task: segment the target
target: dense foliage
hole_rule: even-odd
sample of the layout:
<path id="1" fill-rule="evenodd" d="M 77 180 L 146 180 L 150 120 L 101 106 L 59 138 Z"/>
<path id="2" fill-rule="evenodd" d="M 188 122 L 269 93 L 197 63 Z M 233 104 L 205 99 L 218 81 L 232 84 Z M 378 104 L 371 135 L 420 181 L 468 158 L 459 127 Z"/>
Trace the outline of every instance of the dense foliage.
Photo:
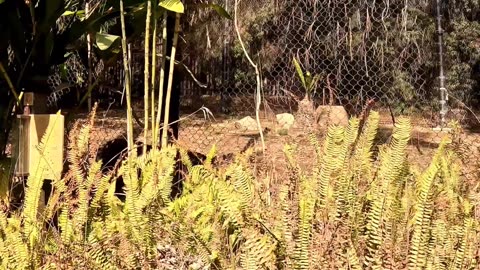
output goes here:
<path id="1" fill-rule="evenodd" d="M 0 184 L 0 269 L 11 269 L 201 269 L 475 269 L 479 262 L 478 187 L 466 185 L 460 174 L 460 155 L 456 143 L 456 128 L 442 140 L 428 167 L 422 170 L 408 160 L 407 150 L 412 130 L 410 119 L 403 117 L 396 118 L 388 143 L 377 145 L 380 115 L 374 111 L 362 119 L 352 117 L 346 127 L 330 126 L 321 143 L 316 133 L 307 134 L 314 152 L 311 157 L 296 154 L 296 145 L 284 145 L 285 172 L 275 184 L 269 177 L 261 178 L 252 163 L 253 149 L 249 149 L 224 166 L 213 162 L 217 150 L 213 146 L 203 165 L 193 165 L 185 149 L 162 140 L 161 150 L 154 139 L 152 150 L 147 151 L 145 135 L 143 153 L 137 156 L 133 143 L 131 110 L 128 121 L 128 158 L 120 160 L 112 171 L 104 171 L 97 157 L 98 145 L 92 135 L 95 113 L 94 109 L 85 125 L 75 124 L 69 135 L 67 156 L 68 170 L 65 175 L 52 181 L 52 191 L 44 203 L 42 171 L 49 170 L 46 146 L 50 144 L 49 129 L 36 150 L 43 157 L 29 175 L 21 208 L 12 202 L 16 195 L 11 190 L 12 180 L 3 173 Z M 296 43 L 289 51 L 276 51 L 281 60 L 260 61 L 262 68 L 279 70 L 290 65 L 292 50 L 301 55 L 302 66 L 318 75 L 318 80 L 335 70 L 339 56 L 350 65 L 339 73 L 344 80 L 337 82 L 337 89 L 354 102 L 359 93 L 352 86 L 362 85 L 366 95 L 384 95 L 388 101 L 400 100 L 396 109 L 405 110 L 413 100 L 423 96 L 431 103 L 433 93 L 429 89 L 435 75 L 434 12 L 430 2 L 419 1 L 417 8 L 404 5 L 404 1 L 386 1 L 373 6 L 367 1 L 288 1 L 278 9 L 256 6 L 259 16 L 246 16 L 252 35 L 245 37 L 257 58 L 269 59 L 263 45 L 269 42 L 285 45 Z M 463 99 L 473 98 L 478 66 L 478 5 L 473 1 L 457 1 L 442 8 L 447 17 L 447 46 L 449 79 L 448 86 L 454 96 L 464 92 Z M 47 15 L 46 38 L 35 32 L 36 24 L 29 25 L 27 18 L 33 19 L 31 7 L 22 9 L 26 17 L 11 15 L 25 23 L 32 37 L 18 53 L 14 52 L 15 61 L 1 70 L 3 78 L 10 78 L 7 72 L 15 73 L 17 64 L 33 78 L 44 71 L 35 69 L 57 63 L 67 48 L 53 52 L 51 33 L 57 18 L 68 13 L 62 1 L 53 1 L 58 9 L 38 8 Z M 155 41 L 150 49 L 149 20 L 157 18 L 150 2 L 126 1 L 129 13 L 121 15 L 122 48 L 126 75 L 128 79 L 127 26 L 145 30 L 145 107 L 155 114 L 155 98 L 148 99 L 155 88 L 155 64 L 149 77 L 149 55 L 156 62 Z M 186 171 L 180 196 L 172 196 L 178 153 Z M 159 3 L 175 13 L 174 40 L 178 39 L 181 1 L 166 0 Z M 120 39 L 111 33 L 95 32 L 97 49 L 112 47 Z M 294 31 L 284 31 L 282 24 L 273 24 L 275 18 L 293 18 Z M 148 129 L 149 112 L 146 108 L 144 127 L 156 137 L 161 125 L 152 121 L 152 130 Z M 248 72 L 238 69 L 233 77 L 236 84 L 249 79 Z M 176 45 L 173 41 L 168 83 L 171 89 Z M 265 80 L 276 80 L 283 76 L 296 79 L 285 71 L 265 75 Z M 98 14 L 117 16 L 117 1 L 108 1 L 114 11 Z M 10 31 L 8 41 L 1 44 L 13 50 L 14 34 Z M 304 158 L 313 160 L 307 170 L 299 165 Z M 307 92 L 315 93 L 314 85 L 303 80 Z M 127 106 L 130 111 L 130 82 L 127 78 Z M 17 83 L 8 93 L 12 107 Z M 125 183 L 122 194 L 115 194 L 119 181 Z M 0 0 L 0 10 L 13 2 Z M 238 48 L 234 46 L 234 58 L 240 63 Z M 323 53 L 312 55 L 306 45 Z M 220 56 L 213 52 L 202 56 L 215 58 Z M 133 20 L 136 14 L 144 19 Z M 39 66 L 27 64 L 34 60 Z M 163 52 L 162 63 L 168 57 Z M 264 31 L 267 24 L 272 32 Z M 342 18 L 349 23 L 339 24 Z M 166 19 L 162 28 L 166 33 Z M 125 8 L 120 0 L 120 11 Z M 306 20 L 297 14 L 306 14 Z"/>
<path id="2" fill-rule="evenodd" d="M 241 31 L 250 52 L 261 67 L 265 93 L 274 95 L 289 91 L 302 94 L 301 86 L 293 78 L 294 70 L 290 63 L 293 56 L 297 57 L 305 68 L 313 73 L 323 75 L 316 89 L 319 94 L 326 86 L 326 77 L 329 73 L 337 78 L 331 82 L 339 92 L 342 103 L 362 106 L 360 100 L 375 97 L 386 105 L 391 105 L 398 113 L 405 113 L 412 109 L 436 109 L 440 95 L 438 90 L 439 62 L 438 57 L 436 1 L 405 1 L 401 0 L 383 1 L 330 1 L 326 0 L 306 1 L 265 1 L 242 1 L 240 5 L 241 15 L 239 19 Z M 444 51 L 447 88 L 451 95 L 451 105 L 457 108 L 459 100 L 472 107 L 478 103 L 478 89 L 480 73 L 479 20 L 480 9 L 478 1 L 462 0 L 458 1 L 441 1 L 442 27 L 444 31 Z M 244 61 L 239 43 L 228 34 L 232 26 L 207 16 L 192 19 L 190 40 L 197 40 L 190 49 L 193 60 L 197 57 L 201 72 L 212 73 L 215 79 L 212 86 L 225 84 L 230 90 L 242 94 L 254 88 L 254 78 Z M 217 64 L 217 69 L 210 71 L 212 62 Z M 221 65 L 225 61 L 229 64 Z"/>
<path id="3" fill-rule="evenodd" d="M 478 221 L 474 216 L 475 206 L 478 202 L 471 189 L 461 181 L 457 158 L 449 136 L 442 141 L 429 167 L 421 171 L 407 161 L 405 151 L 410 137 L 411 127 L 408 118 L 399 119 L 388 144 L 375 146 L 379 117 L 378 113 L 372 111 L 362 129 L 359 119 L 352 118 L 347 128 L 331 126 L 322 145 L 312 133 L 309 138 L 316 151 L 316 162 L 308 172 L 300 168 L 294 145 L 286 145 L 284 151 L 288 164 L 288 173 L 274 188 L 267 180 L 256 177 L 250 163 L 251 150 L 237 157 L 226 168 L 214 165 L 215 147 L 211 150 L 204 164 L 193 166 L 185 150 L 172 146 L 140 156 L 132 163 L 123 161 L 118 172 L 100 173 L 101 164 L 95 160 L 95 150 L 90 135 L 94 114 L 85 126 L 76 126 L 70 135 L 68 158 L 70 170 L 66 176 L 53 182 L 54 189 L 45 207 L 40 201 L 42 179 L 33 174 L 28 181 L 23 209 L 13 210 L 8 203 L 8 187 L 3 186 L 0 225 L 0 261 L 3 269 L 161 269 L 169 267 L 174 269 L 291 269 L 474 269 L 478 264 L 475 255 L 478 251 Z M 170 197 L 176 151 L 178 150 L 188 171 L 181 196 L 174 198 Z M 125 201 L 120 201 L 115 193 L 115 183 L 120 175 L 125 183 Z M 164 250 L 173 250 L 176 257 L 166 263 L 165 258 L 172 255 Z M 42 145 L 50 143 L 45 135 Z M 46 169 L 41 161 L 37 169 Z"/>

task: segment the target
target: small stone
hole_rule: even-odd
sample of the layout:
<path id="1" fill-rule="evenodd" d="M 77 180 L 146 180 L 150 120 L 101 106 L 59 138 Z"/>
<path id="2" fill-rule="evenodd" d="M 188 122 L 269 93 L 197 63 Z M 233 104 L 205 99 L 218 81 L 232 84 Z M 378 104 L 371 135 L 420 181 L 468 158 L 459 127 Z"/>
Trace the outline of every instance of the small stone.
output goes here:
<path id="1" fill-rule="evenodd" d="M 192 270 L 198 270 L 202 268 L 202 264 L 200 262 L 196 262 L 192 264 L 191 263 L 190 268 Z"/>
<path id="2" fill-rule="evenodd" d="M 255 119 L 249 116 L 247 116 L 235 122 L 235 127 L 238 129 L 245 131 L 253 131 L 258 130 L 257 123 Z"/>
<path id="3" fill-rule="evenodd" d="M 294 118 L 293 114 L 287 113 L 283 113 L 281 114 L 277 114 L 276 117 L 277 123 L 279 126 L 278 128 L 281 130 L 286 130 L 288 131 L 293 125 L 295 121 L 295 116 Z"/>

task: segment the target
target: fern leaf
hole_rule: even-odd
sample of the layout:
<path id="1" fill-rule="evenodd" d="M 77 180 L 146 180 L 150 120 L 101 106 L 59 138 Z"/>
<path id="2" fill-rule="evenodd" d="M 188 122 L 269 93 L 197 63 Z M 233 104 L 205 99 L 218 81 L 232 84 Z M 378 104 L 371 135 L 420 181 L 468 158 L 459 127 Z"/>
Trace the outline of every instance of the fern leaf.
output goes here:
<path id="1" fill-rule="evenodd" d="M 332 198 L 329 190 L 331 190 L 333 183 L 339 176 L 339 171 L 341 170 L 346 152 L 344 145 L 344 127 L 331 126 L 328 130 L 327 136 L 324 147 L 320 170 L 318 177 L 318 191 L 320 207 L 322 208 L 326 208 Z"/>
<path id="2" fill-rule="evenodd" d="M 58 119 L 60 115 L 58 111 L 53 123 L 46 131 L 37 147 L 40 158 L 37 164 L 32 168 L 32 172 L 28 178 L 24 204 L 23 215 L 25 218 L 25 234 L 30 240 L 29 244 L 32 248 L 36 244 L 40 233 L 40 224 L 43 224 L 44 219 L 39 219 L 38 214 L 40 198 L 42 191 L 44 171 L 49 170 L 48 162 L 47 161 L 49 155 L 47 145 L 53 142 L 49 142 L 54 130 L 54 126 L 58 123 Z"/>
<path id="3" fill-rule="evenodd" d="M 275 261 L 275 253 L 274 255 L 275 246 L 274 242 L 266 235 L 261 236 L 254 230 L 247 230 L 242 233 L 247 238 L 242 248 L 241 261 L 241 265 L 243 269 L 247 270 L 268 269 L 272 269 Z"/>
<path id="4" fill-rule="evenodd" d="M 232 178 L 232 182 L 235 189 L 240 195 L 242 202 L 241 202 L 243 211 L 250 211 L 249 206 L 253 199 L 253 177 L 247 170 L 247 169 L 240 165 L 233 167 Z"/>
<path id="5" fill-rule="evenodd" d="M 455 253 L 453 264 L 453 269 L 457 270 L 466 269 L 473 266 L 471 263 L 473 260 L 474 255 L 471 251 L 470 245 L 473 243 L 472 239 L 472 235 L 476 232 L 473 232 L 474 226 L 474 220 L 471 218 L 466 218 L 464 222 L 462 233 L 462 237 L 458 248 Z"/>
<path id="6" fill-rule="evenodd" d="M 347 249 L 347 255 L 346 253 L 348 265 L 348 269 L 355 270 L 361 270 L 362 268 L 356 251 L 354 247 L 350 244 L 350 245 Z"/>
<path id="7" fill-rule="evenodd" d="M 409 252 L 409 269 L 414 269 L 423 268 L 427 261 L 427 238 L 430 232 L 431 221 L 433 209 L 433 201 L 432 186 L 435 179 L 436 179 L 440 169 L 439 157 L 444 154 L 445 141 L 442 142 L 430 165 L 417 181 L 417 196 L 415 204 L 415 213 L 413 218 L 414 222 L 414 229 Z"/>
<path id="8" fill-rule="evenodd" d="M 384 242 L 392 240 L 384 236 L 386 231 L 388 236 L 389 227 L 394 219 L 391 206 L 395 203 L 396 194 L 401 186 L 404 177 L 406 160 L 405 155 L 406 148 L 410 137 L 411 128 L 410 121 L 405 118 L 400 118 L 392 134 L 392 140 L 388 146 L 381 151 L 381 163 L 377 173 L 377 177 L 373 182 L 372 199 L 370 209 L 367 218 L 367 253 L 365 257 L 365 265 L 368 267 L 378 267 L 377 263 L 381 262 L 382 252 L 382 246 Z"/>
<path id="9" fill-rule="evenodd" d="M 206 157 L 206 159 L 204 163 L 205 168 L 210 169 L 211 169 L 213 159 L 214 159 L 217 153 L 217 149 L 215 144 L 214 144 L 207 154 Z"/>
<path id="10" fill-rule="evenodd" d="M 310 250 L 312 227 L 312 222 L 314 215 L 315 200 L 309 192 L 304 192 L 300 198 L 299 209 L 299 213 L 298 238 L 296 242 L 296 246 L 294 252 L 294 269 L 297 270 L 309 269 L 310 265 Z"/>

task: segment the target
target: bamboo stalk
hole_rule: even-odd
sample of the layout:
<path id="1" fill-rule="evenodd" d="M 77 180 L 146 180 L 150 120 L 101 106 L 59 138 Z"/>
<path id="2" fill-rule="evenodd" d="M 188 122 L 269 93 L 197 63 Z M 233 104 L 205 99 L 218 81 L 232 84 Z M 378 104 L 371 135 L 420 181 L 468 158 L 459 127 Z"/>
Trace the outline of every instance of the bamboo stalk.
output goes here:
<path id="1" fill-rule="evenodd" d="M 147 11 L 146 18 L 144 46 L 145 48 L 144 79 L 144 135 L 143 152 L 144 156 L 146 153 L 149 123 L 149 87 L 150 83 L 149 78 L 149 66 L 150 58 L 149 60 L 150 32 L 150 22 L 152 10 L 151 9 L 152 0 L 147 0 Z"/>
<path id="2" fill-rule="evenodd" d="M 178 37 L 180 29 L 180 18 L 181 14 L 176 12 L 174 34 L 173 38 L 173 42 L 170 59 L 168 83 L 166 96 L 165 103 L 165 107 L 163 127 L 162 134 L 162 148 L 167 146 L 167 138 L 168 138 L 167 134 L 169 122 L 169 117 L 170 103 L 172 87 L 173 82 L 173 78 L 175 59 L 176 49 L 178 41 Z"/>
<path id="3" fill-rule="evenodd" d="M 234 7 L 234 18 L 235 30 L 237 34 L 238 39 L 244 53 L 247 59 L 255 71 L 257 84 L 255 94 L 255 110 L 257 126 L 259 132 L 262 146 L 262 150 L 264 153 L 266 149 L 265 142 L 260 120 L 259 113 L 261 102 L 261 92 L 262 88 L 261 84 L 260 73 L 257 65 L 253 61 L 248 54 L 240 34 L 237 18 L 238 0 L 235 0 Z"/>
<path id="4" fill-rule="evenodd" d="M 127 105 L 127 127 L 128 157 L 128 161 L 131 165 L 136 152 L 132 150 L 134 146 L 133 141 L 133 122 L 132 118 L 131 95 L 131 81 L 129 63 L 127 51 L 125 24 L 123 1 L 124 0 L 120 0 L 120 17 L 121 21 L 122 41 L 123 61 L 124 65 L 125 77 L 126 99 Z"/>
<path id="5" fill-rule="evenodd" d="M 155 133 L 156 135 L 155 126 L 155 91 L 156 69 L 156 63 L 157 57 L 156 50 L 157 28 L 157 0 L 152 0 L 153 4 L 153 9 L 152 13 L 153 21 L 152 56 L 151 87 L 150 92 L 151 90 L 151 125 L 152 133 L 151 131 L 152 148 L 155 152 L 156 148 L 156 144 Z"/>
<path id="6" fill-rule="evenodd" d="M 160 72 L 160 79 L 158 93 L 159 98 L 157 110 L 155 130 L 155 146 L 158 146 L 158 142 L 160 133 L 160 126 L 161 114 L 163 103 L 164 88 L 165 74 L 166 56 L 167 48 L 167 20 L 168 14 L 165 10 L 162 23 L 162 60 Z"/>
<path id="7" fill-rule="evenodd" d="M 18 103 L 20 99 L 18 94 L 15 89 L 15 88 L 2 63 L 0 61 L 0 72 L 6 81 L 9 87 L 10 92 L 12 93 L 15 98 L 17 102 Z"/>

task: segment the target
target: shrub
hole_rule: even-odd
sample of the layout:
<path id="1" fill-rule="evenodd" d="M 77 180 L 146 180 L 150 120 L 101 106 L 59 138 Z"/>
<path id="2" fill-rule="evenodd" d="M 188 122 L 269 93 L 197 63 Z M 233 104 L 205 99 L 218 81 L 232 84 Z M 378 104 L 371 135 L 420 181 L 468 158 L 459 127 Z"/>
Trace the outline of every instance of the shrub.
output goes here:
<path id="1" fill-rule="evenodd" d="M 84 126 L 74 128 L 70 136 L 68 158 L 70 164 L 69 171 L 64 178 L 53 183 L 54 189 L 45 209 L 41 213 L 38 201 L 42 180 L 33 176 L 29 180 L 24 207 L 18 212 L 0 212 L 0 263 L 4 269 L 34 269 L 41 268 L 64 269 L 167 269 L 165 246 L 177 255 L 168 263 L 172 269 L 202 268 L 211 269 L 447 269 L 474 269 L 477 264 L 475 255 L 478 251 L 477 222 L 473 215 L 474 202 L 468 188 L 460 180 L 457 157 L 447 136 L 441 143 L 428 168 L 421 173 L 407 162 L 406 148 L 410 138 L 411 126 L 407 118 L 398 119 L 390 142 L 377 148 L 374 144 L 379 121 L 379 113 L 372 111 L 364 124 L 354 117 L 346 128 L 331 126 L 322 145 L 312 133 L 309 138 L 316 151 L 316 163 L 310 171 L 301 170 L 293 146 L 286 144 L 284 151 L 288 164 L 288 177 L 271 194 L 263 182 L 257 179 L 249 161 L 253 149 L 239 155 L 226 167 L 213 166 L 215 147 L 209 152 L 203 165 L 192 165 L 186 150 L 173 146 L 151 151 L 144 156 L 139 156 L 133 164 L 122 163 L 118 172 L 101 173 L 101 163 L 95 160 L 94 149 L 89 148 L 91 121 Z M 177 151 L 188 171 L 181 195 L 173 200 L 170 196 Z M 120 176 L 125 180 L 125 202 L 121 201 L 114 195 L 116 178 Z M 53 221 L 56 214 L 59 222 L 53 226 L 43 226 Z"/>

